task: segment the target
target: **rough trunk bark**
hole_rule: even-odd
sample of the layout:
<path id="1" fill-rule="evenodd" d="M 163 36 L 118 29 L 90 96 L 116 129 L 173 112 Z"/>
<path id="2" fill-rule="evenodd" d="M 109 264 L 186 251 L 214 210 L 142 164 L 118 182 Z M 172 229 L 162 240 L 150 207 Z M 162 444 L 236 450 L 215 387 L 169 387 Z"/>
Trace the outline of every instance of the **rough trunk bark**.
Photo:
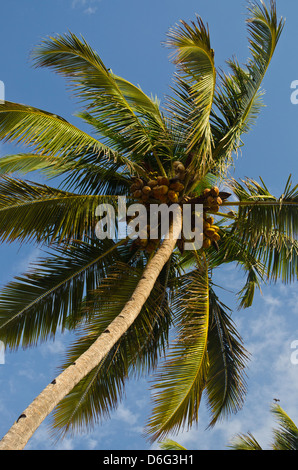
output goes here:
<path id="1" fill-rule="evenodd" d="M 93 368 L 97 366 L 114 345 L 128 329 L 136 319 L 149 295 L 163 267 L 168 260 L 175 246 L 181 230 L 180 216 L 175 218 L 170 229 L 169 238 L 165 239 L 160 248 L 145 268 L 144 273 L 135 290 L 131 298 L 126 304 L 121 312 L 111 323 L 108 327 L 85 353 L 79 357 L 75 363 L 66 369 L 50 384 L 44 389 L 24 411 L 0 442 L 0 450 L 22 450 L 42 422 L 51 412 L 55 407 Z"/>

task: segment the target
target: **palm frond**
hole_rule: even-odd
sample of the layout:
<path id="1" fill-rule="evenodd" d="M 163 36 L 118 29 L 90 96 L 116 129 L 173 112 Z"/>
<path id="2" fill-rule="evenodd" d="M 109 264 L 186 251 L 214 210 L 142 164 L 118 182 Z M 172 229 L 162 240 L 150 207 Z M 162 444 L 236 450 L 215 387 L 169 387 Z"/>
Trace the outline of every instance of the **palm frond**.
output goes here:
<path id="1" fill-rule="evenodd" d="M 218 419 L 237 412 L 243 406 L 246 390 L 246 386 L 244 372 L 248 358 L 248 354 L 243 346 L 243 342 L 234 325 L 230 317 L 229 310 L 225 305 L 220 302 L 213 289 L 210 288 L 209 297 L 210 321 L 208 337 L 208 351 L 210 367 L 209 367 L 207 383 L 206 387 L 208 399 L 208 403 L 212 418 L 209 426 L 214 426 Z"/>
<path id="2" fill-rule="evenodd" d="M 68 78 L 75 90 L 75 94 L 83 101 L 87 101 L 87 109 L 96 119 L 107 125 L 114 134 L 121 134 L 122 138 L 126 143 L 125 148 L 126 152 L 138 152 L 144 154 L 152 149 L 153 143 L 147 133 L 144 116 L 149 113 L 151 117 L 161 129 L 164 129 L 164 122 L 160 113 L 158 103 L 149 98 L 143 91 L 126 80 L 116 75 L 106 67 L 98 55 L 88 44 L 84 38 L 79 38 L 72 33 L 62 35 L 58 35 L 46 39 L 37 47 L 33 50 L 32 55 L 35 65 L 39 67 L 48 67 Z"/>
<path id="3" fill-rule="evenodd" d="M 274 438 L 272 445 L 272 450 L 298 450 L 298 429 L 294 422 L 290 418 L 282 408 L 278 405 L 273 405 L 271 409 L 272 412 L 278 420 L 279 426 L 278 428 L 273 430 Z"/>
<path id="4" fill-rule="evenodd" d="M 235 263 L 246 276 L 246 281 L 244 286 L 237 294 L 239 304 L 239 308 L 247 308 L 251 306 L 254 298 L 255 290 L 257 289 L 261 290 L 261 283 L 265 282 L 268 276 L 268 268 L 265 263 L 264 258 L 258 255 L 252 247 L 247 243 L 243 243 L 241 237 L 238 236 L 238 231 L 227 227 L 221 229 L 221 238 L 218 244 L 219 248 L 217 251 L 214 247 L 208 253 L 208 260 L 211 269 L 217 269 L 227 263 Z"/>
<path id="5" fill-rule="evenodd" d="M 261 290 L 260 279 L 259 279 L 257 271 L 254 266 L 251 266 L 248 270 L 246 282 L 244 286 L 237 294 L 239 302 L 239 309 L 243 308 L 247 308 L 251 306 L 252 306 L 255 293 L 257 287 L 258 288 L 260 292 Z"/>
<path id="6" fill-rule="evenodd" d="M 255 258 L 266 266 L 269 279 L 276 281 L 279 277 L 286 282 L 297 280 L 298 276 L 297 265 L 298 243 L 297 245 L 298 223 L 297 217 L 298 203 L 298 185 L 292 187 L 291 177 L 289 177 L 282 195 L 278 199 L 271 194 L 262 180 L 260 184 L 250 179 L 243 180 L 239 182 L 232 180 L 231 186 L 238 199 L 238 213 L 232 228 L 232 232 L 237 233 L 237 236 L 243 245 L 248 245 Z"/>
<path id="7" fill-rule="evenodd" d="M 213 152 L 213 159 L 217 167 L 220 163 L 223 167 L 230 164 L 232 152 L 237 151 L 242 144 L 241 135 L 247 132 L 257 116 L 262 105 L 260 87 L 272 58 L 284 25 L 283 18 L 278 22 L 275 1 L 271 0 L 269 9 L 263 2 L 251 2 L 248 11 L 247 25 L 249 38 L 251 57 L 243 68 L 236 59 L 227 61 L 231 72 L 229 75 L 223 72 L 219 74 L 220 85 L 216 92 L 214 101 L 217 111 L 213 108 L 212 119 L 212 130 L 215 144 Z"/>
<path id="8" fill-rule="evenodd" d="M 0 104 L 0 138 L 5 142 L 13 142 L 31 147 L 35 153 L 40 153 L 49 157 L 49 161 L 51 156 L 70 157 L 74 158 L 92 152 L 94 156 L 94 162 L 99 163 L 102 158 L 117 158 L 116 154 L 106 146 L 97 140 L 68 122 L 64 118 L 37 108 L 6 101 Z"/>
<path id="9" fill-rule="evenodd" d="M 21 242 L 35 241 L 41 243 L 47 243 L 57 240 L 82 239 L 88 237 L 95 237 L 96 218 L 96 208 L 99 204 L 108 203 L 114 207 L 117 202 L 117 197 L 96 195 L 84 195 L 72 193 L 40 184 L 27 182 L 11 178 L 5 176 L 0 179 L 0 241 L 12 241 L 17 240 Z"/>
<path id="10" fill-rule="evenodd" d="M 109 265 L 118 260 L 119 256 L 117 249 L 118 245 L 111 240 L 106 239 L 93 245 L 81 242 L 63 247 L 56 247 L 51 257 L 42 258 L 32 266 L 27 273 L 17 277 L 3 288 L 0 293 L 0 336 L 10 348 L 18 348 L 20 344 L 24 347 L 35 345 L 38 341 L 42 341 L 71 325 L 70 320 L 74 323 L 76 318 L 80 318 L 80 310 L 81 304 L 88 292 L 96 288 Z"/>
<path id="11" fill-rule="evenodd" d="M 131 183 L 130 174 L 124 166 L 124 162 L 121 159 L 117 162 L 106 160 L 101 161 L 100 165 L 94 163 L 94 155 L 90 154 L 80 158 L 76 159 L 69 157 L 46 156 L 42 154 L 26 153 L 17 153 L 19 154 L 7 155 L 0 158 L 0 175 L 23 175 L 37 171 L 48 178 L 55 178 L 59 176 L 60 183 L 60 187 L 72 189 L 72 190 L 92 194 L 124 194 Z M 132 165 L 137 172 L 136 167 Z"/>
<path id="12" fill-rule="evenodd" d="M 211 158 L 211 153 L 212 139 L 209 120 L 212 106 L 216 79 L 216 72 L 214 62 L 214 51 L 211 49 L 209 32 L 208 28 L 204 26 L 202 20 L 198 17 L 196 22 L 189 24 L 181 20 L 181 25 L 171 29 L 168 34 L 166 45 L 174 49 L 173 60 L 178 70 L 176 78 L 176 87 L 173 88 L 177 98 L 169 98 L 169 107 L 173 119 L 178 121 L 178 125 L 183 128 L 185 133 L 184 138 L 186 145 L 186 154 L 192 151 L 195 155 L 194 164 L 199 168 L 205 165 L 207 160 Z"/>
<path id="13" fill-rule="evenodd" d="M 207 266 L 203 260 L 200 267 L 182 279 L 184 284 L 173 303 L 172 308 L 177 314 L 177 336 L 172 345 L 156 376 L 156 382 L 153 386 L 153 399 L 155 406 L 147 426 L 147 431 L 152 441 L 164 437 L 170 432 L 176 432 L 183 426 L 189 426 L 198 420 L 198 411 L 202 393 L 206 383 L 208 367 L 207 339 L 209 319 L 208 276 Z"/>
<path id="14" fill-rule="evenodd" d="M 165 440 L 159 443 L 159 447 L 163 450 L 175 450 L 179 451 L 183 450 L 187 450 L 187 449 L 175 441 L 171 439 L 165 439 Z"/>
<path id="15" fill-rule="evenodd" d="M 251 433 L 246 433 L 248 434 L 239 434 L 235 436 L 232 442 L 229 446 L 232 450 L 242 450 L 246 451 L 253 450 L 251 451 L 258 450 L 263 450 L 259 443 Z"/>
<path id="16" fill-rule="evenodd" d="M 46 156 L 40 154 L 28 153 L 17 153 L 19 154 L 7 155 L 0 158 L 0 175 L 10 175 L 13 173 L 25 174 L 36 171 L 43 173 L 47 176 L 56 176 L 63 172 L 61 168 L 62 161 L 58 159 L 58 161 L 53 159 L 49 160 Z"/>

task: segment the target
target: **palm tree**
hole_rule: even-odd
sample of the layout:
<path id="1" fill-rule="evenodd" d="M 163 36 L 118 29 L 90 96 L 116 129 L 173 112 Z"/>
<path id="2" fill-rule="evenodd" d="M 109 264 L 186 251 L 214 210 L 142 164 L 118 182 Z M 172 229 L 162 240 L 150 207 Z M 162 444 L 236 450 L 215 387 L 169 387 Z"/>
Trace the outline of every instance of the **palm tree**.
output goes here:
<path id="1" fill-rule="evenodd" d="M 273 430 L 274 439 L 270 447 L 271 450 L 298 450 L 298 428 L 282 408 L 277 403 L 271 406 L 271 411 L 275 416 L 279 424 L 279 427 Z M 253 435 L 249 432 L 246 434 L 239 434 L 233 438 L 231 445 L 227 446 L 234 450 L 264 450 Z M 185 448 L 175 441 L 170 439 L 167 439 L 160 443 L 160 448 L 164 450 L 187 450 Z"/>
<path id="2" fill-rule="evenodd" d="M 226 263 L 237 262 L 248 278 L 239 295 L 239 306 L 245 308 L 251 305 L 255 291 L 263 280 L 291 282 L 297 278 L 297 217 L 298 191 L 289 178 L 282 196 L 276 199 L 264 184 L 251 179 L 237 181 L 227 176 L 234 155 L 242 144 L 241 136 L 249 130 L 262 105 L 260 86 L 271 60 L 283 27 L 283 21 L 277 18 L 275 1 L 267 8 L 262 2 L 249 5 L 247 25 L 250 36 L 251 57 L 243 67 L 234 59 L 228 61 L 229 74 L 216 70 L 208 29 L 199 17 L 189 25 L 183 21 L 169 32 L 166 44 L 174 50 L 173 58 L 176 68 L 171 96 L 166 97 L 164 107 L 137 87 L 107 69 L 96 52 L 84 40 L 71 33 L 48 38 L 32 52 L 36 67 L 49 67 L 66 78 L 84 107 L 78 116 L 93 130 L 93 137 L 57 115 L 25 105 L 8 102 L 0 105 L 0 138 L 5 142 L 16 142 L 30 151 L 0 158 L 0 183 L 0 241 L 34 242 L 47 249 L 47 254 L 29 271 L 8 284 L 0 294 L 0 337 L 10 349 L 33 346 L 66 329 L 73 330 L 77 336 L 70 348 L 60 373 L 21 415 L 1 441 L 0 449 L 22 449 L 43 420 L 53 411 L 53 427 L 59 436 L 68 431 L 90 428 L 96 420 L 108 417 L 122 396 L 127 378 L 156 371 L 153 411 L 146 430 L 150 439 L 155 440 L 196 422 L 202 393 L 206 392 L 211 414 L 210 425 L 242 407 L 245 395 L 245 368 L 248 356 L 227 308 L 218 298 L 211 273 Z M 136 240 L 118 238 L 99 240 L 94 233 L 97 221 L 95 210 L 99 204 L 108 202 L 116 208 L 120 194 L 132 202 L 140 202 L 149 210 L 152 203 L 178 204 L 181 209 L 187 206 L 192 210 L 192 222 L 196 220 L 196 203 L 204 206 L 204 241 L 201 250 L 185 250 L 185 240 L 180 238 L 181 224 L 180 212 L 172 218 L 168 233 L 160 233 L 157 241 L 140 234 Z M 45 177 L 57 178 L 58 188 L 13 177 L 14 172 L 25 174 L 34 171 L 41 172 Z M 177 337 L 171 342 L 169 335 L 174 331 Z"/>

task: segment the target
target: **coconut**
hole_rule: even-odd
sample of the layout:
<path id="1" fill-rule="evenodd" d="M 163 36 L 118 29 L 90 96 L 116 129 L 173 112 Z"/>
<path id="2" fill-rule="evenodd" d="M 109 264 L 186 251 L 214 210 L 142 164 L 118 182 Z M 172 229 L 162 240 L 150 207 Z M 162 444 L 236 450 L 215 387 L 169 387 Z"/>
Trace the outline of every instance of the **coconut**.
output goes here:
<path id="1" fill-rule="evenodd" d="M 176 203 L 174 202 L 178 202 L 178 194 L 173 190 L 169 190 L 168 194 L 168 198 L 169 198 L 171 202 Z"/>
<path id="2" fill-rule="evenodd" d="M 185 172 L 185 168 L 183 164 L 181 163 L 180 163 L 175 167 L 175 171 L 178 173 Z"/>
<path id="3" fill-rule="evenodd" d="M 184 185 L 178 181 L 175 182 L 170 184 L 170 188 L 174 190 L 175 191 L 180 192 L 184 189 Z"/>
<path id="4" fill-rule="evenodd" d="M 135 184 L 136 184 L 138 189 L 141 189 L 144 185 L 144 183 L 142 179 L 138 178 L 135 180 Z"/>
<path id="5" fill-rule="evenodd" d="M 142 195 L 142 191 L 140 190 L 136 190 L 133 194 L 134 197 L 136 198 L 140 198 Z"/>
<path id="6" fill-rule="evenodd" d="M 151 187 L 147 185 L 142 188 L 142 192 L 145 194 L 149 194 L 151 191 Z"/>
<path id="7" fill-rule="evenodd" d="M 208 196 L 206 202 L 209 207 L 213 206 L 215 201 L 214 202 L 214 198 L 212 196 Z"/>
<path id="8" fill-rule="evenodd" d="M 210 194 L 211 190 L 208 188 L 206 188 L 203 192 L 203 197 L 208 197 Z"/>
<path id="9" fill-rule="evenodd" d="M 163 195 L 167 194 L 169 189 L 167 185 L 161 185 L 159 190 L 161 195 Z"/>
<path id="10" fill-rule="evenodd" d="M 160 184 L 163 185 L 169 186 L 169 179 L 166 177 L 162 177 L 161 182 Z"/>
<path id="11" fill-rule="evenodd" d="M 138 188 L 139 190 L 139 185 L 138 185 L 135 183 L 133 183 L 130 187 L 131 192 L 134 193 L 134 190 L 135 192 Z"/>
<path id="12" fill-rule="evenodd" d="M 202 245 L 204 249 L 208 249 L 211 245 L 211 240 L 208 238 L 207 238 L 203 241 L 203 245 Z"/>
<path id="13" fill-rule="evenodd" d="M 219 188 L 216 186 L 214 186 L 211 190 L 211 195 L 217 197 L 219 194 Z"/>
<path id="14" fill-rule="evenodd" d="M 168 202 L 168 198 L 167 195 L 163 194 L 159 196 L 159 199 L 161 203 L 166 203 Z"/>
<path id="15" fill-rule="evenodd" d="M 215 232 L 215 230 L 211 228 L 209 228 L 205 230 L 206 237 L 207 236 L 209 237 L 212 238 Z"/>
<path id="16" fill-rule="evenodd" d="M 153 188 L 157 186 L 158 184 L 157 180 L 149 180 L 147 184 L 150 188 Z"/>

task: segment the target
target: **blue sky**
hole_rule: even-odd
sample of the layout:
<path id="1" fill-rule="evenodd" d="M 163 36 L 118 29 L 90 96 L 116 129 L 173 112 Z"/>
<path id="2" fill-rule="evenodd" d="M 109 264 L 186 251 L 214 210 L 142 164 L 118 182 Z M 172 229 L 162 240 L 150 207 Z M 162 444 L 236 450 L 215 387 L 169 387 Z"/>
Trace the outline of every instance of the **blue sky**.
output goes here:
<path id="1" fill-rule="evenodd" d="M 247 34 L 244 23 L 246 2 L 237 0 L 222 2 L 218 0 L 153 0 L 149 1 L 121 0 L 12 0 L 1 3 L 0 56 L 0 78 L 5 84 L 6 99 L 38 107 L 60 115 L 77 125 L 81 124 L 73 114 L 79 107 L 69 93 L 64 80 L 47 70 L 34 70 L 29 58 L 30 50 L 46 36 L 69 31 L 82 35 L 115 73 L 141 86 L 146 93 L 156 95 L 162 100 L 169 89 L 173 67 L 168 58 L 169 52 L 161 44 L 168 29 L 181 19 L 193 20 L 198 13 L 209 25 L 217 66 L 224 67 L 226 59 L 235 54 L 240 62 L 245 62 L 248 56 Z M 274 397 L 278 397 L 285 411 L 298 423 L 297 397 L 298 379 L 298 365 L 291 362 L 291 343 L 298 339 L 298 295 L 296 285 L 286 286 L 280 284 L 264 287 L 262 294 L 258 294 L 251 310 L 236 311 L 233 293 L 243 287 L 241 275 L 234 266 L 226 268 L 217 281 L 225 290 L 218 291 L 222 300 L 234 310 L 233 317 L 252 356 L 247 373 L 248 394 L 242 411 L 211 430 L 206 430 L 208 415 L 203 402 L 198 427 L 174 437 L 190 449 L 224 449 L 234 433 L 252 431 L 265 447 L 271 439 L 270 431 L 273 424 L 269 409 Z M 251 132 L 244 139 L 245 145 L 237 160 L 234 176 L 240 179 L 247 176 L 257 179 L 261 175 L 272 192 L 279 197 L 290 172 L 295 183 L 298 179 L 297 150 L 298 106 L 291 103 L 291 82 L 298 79 L 298 35 L 297 26 L 298 4 L 292 0 L 278 0 L 278 14 L 286 18 L 286 25 L 276 52 L 263 85 L 266 92 L 264 99 L 266 105 Z M 151 446 L 142 436 L 143 427 L 150 412 L 149 380 L 143 379 L 137 383 L 128 383 L 125 399 L 104 425 L 98 425 L 91 434 L 66 438 L 62 443 L 53 443 L 48 432 L 49 419 L 45 421 L 27 445 L 28 449 L 147 449 Z M 30 350 L 5 354 L 5 364 L 0 364 L 0 435 L 4 434 L 13 422 L 30 402 L 55 375 L 70 337 L 66 335 Z M 31 246 L 20 247 L 13 245 L 0 245 L 0 284 L 4 285 L 17 274 L 25 271 L 28 265 L 38 254 L 38 248 Z M 1 145 L 0 156 L 15 151 L 11 145 Z"/>

